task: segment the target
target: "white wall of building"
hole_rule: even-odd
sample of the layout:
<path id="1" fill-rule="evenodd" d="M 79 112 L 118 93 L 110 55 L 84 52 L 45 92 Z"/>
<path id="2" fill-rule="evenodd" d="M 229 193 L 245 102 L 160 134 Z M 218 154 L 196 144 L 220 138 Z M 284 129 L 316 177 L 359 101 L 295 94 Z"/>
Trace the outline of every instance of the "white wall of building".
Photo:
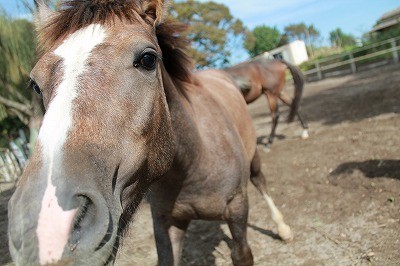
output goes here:
<path id="1" fill-rule="evenodd" d="M 295 41 L 288 44 L 277 48 L 267 52 L 261 55 L 264 57 L 273 59 L 274 58 L 282 58 L 290 63 L 295 65 L 299 65 L 304 62 L 308 60 L 308 57 L 306 47 L 304 42 L 300 40 Z"/>

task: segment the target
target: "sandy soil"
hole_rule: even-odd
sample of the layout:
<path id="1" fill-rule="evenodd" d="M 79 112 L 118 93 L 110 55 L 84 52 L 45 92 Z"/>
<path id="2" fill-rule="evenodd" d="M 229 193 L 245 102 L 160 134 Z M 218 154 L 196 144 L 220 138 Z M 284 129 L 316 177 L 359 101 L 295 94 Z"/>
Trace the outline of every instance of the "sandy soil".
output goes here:
<path id="1" fill-rule="evenodd" d="M 293 229 L 296 239 L 287 245 L 278 238 L 266 204 L 256 190 L 249 183 L 250 210 L 248 228 L 248 238 L 257 265 L 400 265 L 400 65 L 373 70 L 355 75 L 328 79 L 306 85 L 302 106 L 302 111 L 310 126 L 310 139 L 300 140 L 301 127 L 298 122 L 287 124 L 283 122 L 278 126 L 278 137 L 268 154 L 259 146 L 263 162 L 263 170 L 269 185 L 269 192 L 284 215 L 286 221 Z M 223 223 L 199 221 L 193 221 L 185 238 L 182 265 L 231 265 L 230 254 L 231 238 L 227 225 Z M 156 265 L 157 259 L 148 204 L 144 203 L 139 211 L 117 259 L 117 265 Z M 0 265 L 6 265 L 10 260 L 7 249 L 6 226 L 7 203 L 12 190 L 3 187 L 0 198 Z M 249 106 L 259 138 L 268 135 L 271 121 L 265 99 L 261 98 Z M 282 117 L 287 116 L 287 108 L 282 108 Z"/>

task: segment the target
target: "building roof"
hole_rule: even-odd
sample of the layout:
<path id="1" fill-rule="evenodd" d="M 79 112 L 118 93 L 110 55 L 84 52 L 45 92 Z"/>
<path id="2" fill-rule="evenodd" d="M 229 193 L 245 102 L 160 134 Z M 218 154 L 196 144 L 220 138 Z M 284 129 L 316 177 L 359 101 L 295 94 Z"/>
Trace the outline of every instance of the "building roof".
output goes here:
<path id="1" fill-rule="evenodd" d="M 374 32 L 379 31 L 384 29 L 395 25 L 399 23 L 400 23 L 400 7 L 395 9 L 394 9 L 383 14 L 376 24 L 370 32 Z"/>
<path id="2" fill-rule="evenodd" d="M 390 17 L 400 16 L 400 7 L 399 7 L 395 9 L 394 9 L 383 14 L 381 17 L 378 21 L 378 22 L 386 20 L 392 18 Z"/>
<path id="3" fill-rule="evenodd" d="M 381 23 L 376 25 L 371 31 L 372 32 L 380 31 L 381 30 L 395 25 L 399 23 L 400 23 L 400 18 L 396 18 L 398 19 L 394 19 L 384 22 Z"/>

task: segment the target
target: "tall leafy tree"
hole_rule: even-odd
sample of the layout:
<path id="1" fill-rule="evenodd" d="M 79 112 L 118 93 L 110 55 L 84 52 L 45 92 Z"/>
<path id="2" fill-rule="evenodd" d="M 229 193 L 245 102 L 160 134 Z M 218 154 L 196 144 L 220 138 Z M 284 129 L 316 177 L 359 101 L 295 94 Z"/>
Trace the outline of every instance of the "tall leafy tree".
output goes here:
<path id="1" fill-rule="evenodd" d="M 297 24 L 291 24 L 285 27 L 284 29 L 285 33 L 289 38 L 291 40 L 302 40 L 306 43 L 310 45 L 311 45 L 320 37 L 320 33 L 318 29 L 312 24 L 311 25 L 307 25 L 304 23 L 301 23 Z"/>
<path id="2" fill-rule="evenodd" d="M 329 33 L 330 35 L 330 39 L 332 46 L 341 47 L 343 48 L 347 46 L 352 46 L 356 45 L 356 39 L 353 35 L 349 34 L 345 34 L 340 28 L 337 28 Z"/>
<path id="3" fill-rule="evenodd" d="M 222 67 L 228 64 L 231 53 L 231 42 L 238 38 L 243 38 L 245 31 L 243 24 L 239 19 L 235 19 L 230 12 L 228 7 L 222 4 L 216 3 L 211 1 L 207 2 L 202 2 L 190 0 L 179 2 L 173 2 L 171 9 L 171 15 L 180 21 L 189 25 L 188 36 L 192 42 L 191 53 L 196 62 L 197 68 L 212 67 Z"/>
<path id="4" fill-rule="evenodd" d="M 344 33 L 341 28 L 337 28 L 329 33 L 329 38 L 331 42 L 332 46 L 343 47 L 349 46 L 353 46 L 357 44 L 356 38 L 353 35 Z"/>
<path id="5" fill-rule="evenodd" d="M 246 49 L 249 53 L 251 57 L 253 57 L 262 53 L 273 49 L 282 44 L 281 39 L 282 41 L 282 35 L 276 27 L 270 27 L 264 25 L 258 26 L 254 28 L 250 35 L 248 34 L 244 45 Z"/>
<path id="6" fill-rule="evenodd" d="M 296 24 L 291 24 L 287 26 L 284 28 L 286 36 L 288 37 L 290 41 L 298 40 L 302 40 L 306 43 L 308 50 L 311 55 L 312 58 L 313 56 L 313 47 L 320 36 L 320 32 L 319 31 L 313 24 L 309 25 L 307 25 L 304 23 L 300 23 Z"/>
<path id="7" fill-rule="evenodd" d="M 32 22 L 24 19 L 13 19 L 2 10 L 0 13 L 0 121 L 1 129 L 0 133 L 2 136 L 3 141 L 13 134 L 18 128 L 25 127 L 29 128 L 32 143 L 35 141 L 43 115 L 42 103 L 40 97 L 27 88 L 27 84 L 29 80 L 29 73 L 34 64 L 36 57 L 35 31 Z"/>

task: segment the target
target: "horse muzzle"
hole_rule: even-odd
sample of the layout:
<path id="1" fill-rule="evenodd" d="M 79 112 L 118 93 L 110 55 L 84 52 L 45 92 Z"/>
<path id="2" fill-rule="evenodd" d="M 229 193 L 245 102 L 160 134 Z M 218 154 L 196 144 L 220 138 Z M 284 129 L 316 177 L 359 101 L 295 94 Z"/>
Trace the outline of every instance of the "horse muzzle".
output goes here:
<path id="1" fill-rule="evenodd" d="M 103 196 L 99 192 L 89 188 L 89 186 L 85 189 L 81 186 L 64 186 L 60 189 L 47 185 L 42 198 L 34 194 L 41 189 L 26 184 L 22 187 L 17 188 L 9 203 L 9 244 L 12 257 L 17 265 L 102 265 L 107 264 L 112 256 L 114 246 L 117 240 L 118 222 L 120 214 L 116 213 L 119 208 L 110 208 Z M 64 182 L 70 185 L 71 182 Z"/>

